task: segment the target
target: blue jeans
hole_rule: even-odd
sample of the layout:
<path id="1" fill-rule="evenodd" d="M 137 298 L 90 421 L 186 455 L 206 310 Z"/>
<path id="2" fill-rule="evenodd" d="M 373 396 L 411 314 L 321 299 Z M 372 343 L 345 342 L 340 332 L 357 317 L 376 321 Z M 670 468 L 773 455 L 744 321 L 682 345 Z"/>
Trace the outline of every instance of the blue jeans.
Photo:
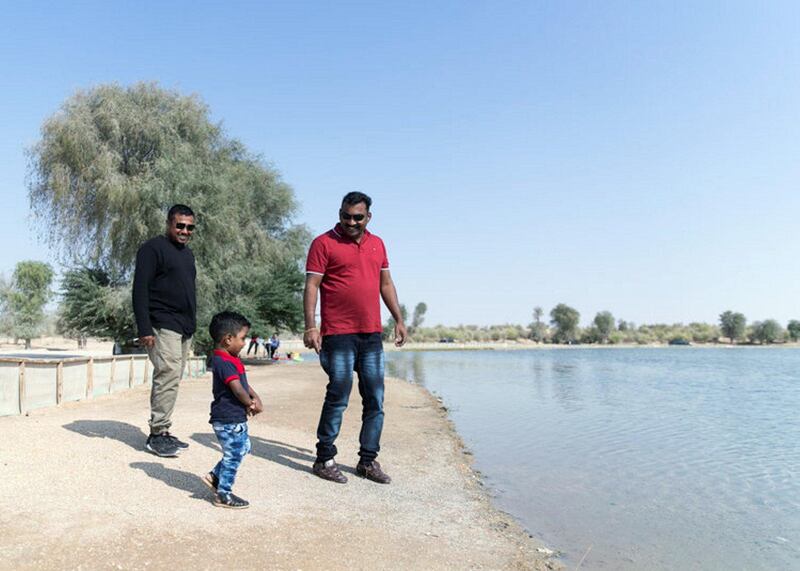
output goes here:
<path id="1" fill-rule="evenodd" d="M 245 456 L 251 449 L 251 444 L 248 434 L 247 422 L 226 424 L 213 422 L 212 426 L 223 452 L 223 459 L 211 470 L 218 477 L 218 493 L 230 493 L 239 467 Z"/>
<path id="2" fill-rule="evenodd" d="M 363 462 L 370 462 L 377 457 L 380 447 L 380 440 L 384 417 L 383 407 L 384 387 L 384 355 L 380 332 L 368 334 L 354 334 L 332 335 L 323 337 L 320 358 L 322 367 L 329 377 L 325 398 L 317 431 L 317 462 L 323 462 L 333 458 L 338 453 L 334 443 L 340 431 L 343 413 L 347 407 L 352 387 L 354 370 L 358 375 L 358 386 L 362 401 L 362 421 L 359 456 Z"/>

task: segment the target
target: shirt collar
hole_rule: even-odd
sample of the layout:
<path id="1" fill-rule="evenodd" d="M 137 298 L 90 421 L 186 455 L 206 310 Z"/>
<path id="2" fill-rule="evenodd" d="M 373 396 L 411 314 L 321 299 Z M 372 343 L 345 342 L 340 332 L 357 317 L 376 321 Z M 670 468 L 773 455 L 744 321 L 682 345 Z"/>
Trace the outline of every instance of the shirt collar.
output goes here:
<path id="1" fill-rule="evenodd" d="M 222 360 L 230 362 L 237 366 L 237 370 L 243 370 L 243 365 L 241 361 L 238 357 L 235 357 L 226 351 L 218 349 L 214 349 L 214 354 L 222 359 Z"/>

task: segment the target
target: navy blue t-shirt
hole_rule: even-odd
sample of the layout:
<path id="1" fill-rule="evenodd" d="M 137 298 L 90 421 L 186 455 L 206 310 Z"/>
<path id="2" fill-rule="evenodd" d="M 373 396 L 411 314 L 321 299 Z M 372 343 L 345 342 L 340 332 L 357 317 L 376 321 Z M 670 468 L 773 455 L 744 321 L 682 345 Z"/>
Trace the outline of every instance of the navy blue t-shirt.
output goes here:
<path id="1" fill-rule="evenodd" d="M 210 411 L 210 423 L 222 423 L 226 424 L 247 422 L 247 408 L 236 396 L 228 385 L 232 380 L 239 380 L 245 391 L 249 393 L 249 387 L 245 372 L 244 366 L 240 359 L 231 355 L 227 351 L 215 350 L 212 357 L 211 366 L 213 374 L 213 398 Z"/>

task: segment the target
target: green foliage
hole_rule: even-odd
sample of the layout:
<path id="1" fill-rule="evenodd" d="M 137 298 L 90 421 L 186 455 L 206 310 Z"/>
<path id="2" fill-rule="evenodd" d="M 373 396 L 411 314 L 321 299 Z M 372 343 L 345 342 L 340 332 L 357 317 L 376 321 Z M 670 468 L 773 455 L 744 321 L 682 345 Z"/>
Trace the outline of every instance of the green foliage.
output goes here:
<path id="1" fill-rule="evenodd" d="M 419 328 L 414 340 L 424 342 L 437 342 L 441 339 L 453 339 L 457 342 L 501 342 L 522 340 L 528 338 L 528 330 L 520 324 L 502 324 L 485 327 L 480 327 L 476 325 L 460 325 L 453 327 L 438 325 L 431 327 Z"/>
<path id="2" fill-rule="evenodd" d="M 617 344 L 625 342 L 624 332 L 620 331 L 615 331 L 610 334 L 608 341 L 611 344 Z"/>
<path id="3" fill-rule="evenodd" d="M 582 330 L 579 334 L 579 340 L 581 344 L 603 343 L 604 341 L 602 336 L 598 328 L 594 325 L 589 327 Z"/>
<path id="4" fill-rule="evenodd" d="M 281 330 L 298 331 L 303 327 L 302 298 L 302 290 L 305 278 L 298 264 L 290 260 L 280 260 L 264 269 L 244 264 L 232 264 L 227 276 L 215 282 L 209 275 L 201 276 L 198 271 L 198 329 L 195 335 L 195 344 L 201 347 L 211 348 L 213 343 L 208 332 L 208 324 L 214 314 L 224 310 L 236 311 L 246 316 L 252 325 L 251 332 L 266 337 Z"/>
<path id="5" fill-rule="evenodd" d="M 789 336 L 791 340 L 796 342 L 800 337 L 800 321 L 796 320 L 790 320 L 787 326 L 787 331 Z"/>
<path id="6" fill-rule="evenodd" d="M 539 305 L 533 308 L 533 321 L 530 325 L 530 338 L 538 343 L 540 343 L 544 341 L 547 335 L 547 326 L 541 321 L 544 314 L 543 310 Z"/>
<path id="7" fill-rule="evenodd" d="M 750 331 L 750 337 L 751 341 L 763 344 L 771 344 L 782 339 L 783 331 L 780 325 L 777 321 L 770 319 L 760 322 L 754 322 Z"/>
<path id="8" fill-rule="evenodd" d="M 685 336 L 695 343 L 703 343 L 716 342 L 720 336 L 720 329 L 713 325 L 705 323 L 694 322 L 689 324 Z"/>
<path id="9" fill-rule="evenodd" d="M 136 337 L 135 324 L 131 307 L 131 295 L 130 284 L 112 279 L 104 270 L 85 268 L 78 268 L 65 272 L 61 285 L 61 300 L 58 324 L 60 332 L 67 336 L 81 340 L 87 337 L 95 337 L 109 339 L 120 342 Z"/>
<path id="10" fill-rule="evenodd" d="M 615 320 L 612 314 L 608 311 L 603 311 L 598 313 L 597 313 L 594 319 L 594 327 L 596 328 L 600 342 L 607 342 L 612 331 L 614 331 L 615 324 Z"/>
<path id="11" fill-rule="evenodd" d="M 40 335 L 45 325 L 45 317 L 44 308 L 52 295 L 50 288 L 54 273 L 49 264 L 36 261 L 22 261 L 17 264 L 10 283 L 4 285 L 0 294 L 2 302 L 4 318 L 4 323 L 10 334 L 17 338 L 24 339 L 26 348 L 31 348 L 31 339 Z"/>
<path id="12" fill-rule="evenodd" d="M 174 203 L 188 204 L 196 212 L 197 229 L 191 243 L 198 265 L 198 333 L 195 344 L 201 351 L 210 347 L 206 329 L 211 316 L 220 310 L 238 308 L 258 327 L 299 329 L 303 311 L 298 298 L 303 284 L 297 278 L 309 236 L 305 228 L 290 224 L 296 208 L 293 192 L 274 169 L 210 121 L 208 108 L 197 96 L 187 97 L 151 84 L 138 84 L 127 88 L 112 84 L 79 92 L 64 103 L 60 111 L 43 123 L 41 140 L 30 150 L 29 195 L 32 211 L 49 233 L 47 237 L 54 250 L 72 266 L 93 268 L 127 281 L 132 273 L 136 252 L 143 241 L 164 232 L 166 211 Z"/>
<path id="13" fill-rule="evenodd" d="M 580 315 L 578 311 L 571 307 L 563 303 L 557 305 L 550 313 L 552 323 L 556 329 L 555 333 L 553 337 L 555 342 L 560 343 L 569 343 L 573 341 L 577 338 L 578 326 Z"/>
<path id="14" fill-rule="evenodd" d="M 723 336 L 730 339 L 731 343 L 735 343 L 737 339 L 740 339 L 744 337 L 746 330 L 746 317 L 741 313 L 736 313 L 729 310 L 724 312 L 720 316 L 720 328 Z"/>

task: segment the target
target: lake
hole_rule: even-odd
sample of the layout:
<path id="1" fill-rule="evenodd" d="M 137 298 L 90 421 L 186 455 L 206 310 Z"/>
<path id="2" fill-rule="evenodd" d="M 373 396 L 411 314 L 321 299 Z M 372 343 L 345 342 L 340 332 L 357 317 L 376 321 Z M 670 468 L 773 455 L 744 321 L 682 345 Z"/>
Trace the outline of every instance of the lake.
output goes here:
<path id="1" fill-rule="evenodd" d="M 583 559 L 580 569 L 713 570 L 800 569 L 800 350 L 787 348 L 591 348 L 495 351 L 387 352 L 387 374 L 419 383 L 441 398 L 500 508 L 512 514 L 535 536 L 562 554 L 562 561 L 572 569 Z"/>

